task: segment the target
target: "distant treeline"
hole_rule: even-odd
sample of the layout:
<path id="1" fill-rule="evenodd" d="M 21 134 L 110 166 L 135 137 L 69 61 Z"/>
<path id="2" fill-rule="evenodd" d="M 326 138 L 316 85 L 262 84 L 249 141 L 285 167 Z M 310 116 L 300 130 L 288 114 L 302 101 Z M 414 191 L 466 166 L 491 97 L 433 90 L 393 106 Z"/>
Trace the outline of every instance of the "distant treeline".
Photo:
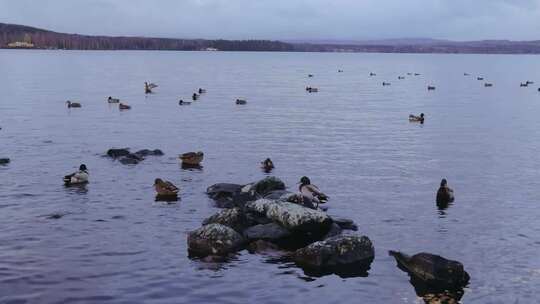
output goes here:
<path id="1" fill-rule="evenodd" d="M 485 54 L 540 54 L 540 41 L 513 41 L 501 40 L 464 42 L 438 41 L 431 43 L 420 43 L 412 40 L 410 44 L 404 43 L 394 44 L 386 42 L 379 44 L 372 42 L 368 44 L 357 43 L 353 44 L 309 43 L 288 43 L 279 41 L 261 40 L 218 40 L 129 37 L 92 36 L 84 35 L 59 33 L 27 26 L 0 23 L 0 48 L 7 48 L 11 44 L 15 43 L 12 47 L 24 48 L 86 50 L 178 50 L 189 51 L 208 50 L 231 51 L 272 51 L 305 52 L 367 52 L 390 53 L 462 53 Z"/>
<path id="2" fill-rule="evenodd" d="M 181 50 L 190 51 L 211 49 L 215 49 L 225 51 L 294 51 L 294 45 L 278 41 L 258 40 L 240 40 L 242 41 L 222 40 L 184 39 L 129 37 L 91 36 L 83 35 L 58 33 L 41 29 L 25 26 L 0 23 L 0 47 L 7 48 L 10 43 L 19 42 L 32 43 L 34 48 L 45 49 L 95 50 Z"/>

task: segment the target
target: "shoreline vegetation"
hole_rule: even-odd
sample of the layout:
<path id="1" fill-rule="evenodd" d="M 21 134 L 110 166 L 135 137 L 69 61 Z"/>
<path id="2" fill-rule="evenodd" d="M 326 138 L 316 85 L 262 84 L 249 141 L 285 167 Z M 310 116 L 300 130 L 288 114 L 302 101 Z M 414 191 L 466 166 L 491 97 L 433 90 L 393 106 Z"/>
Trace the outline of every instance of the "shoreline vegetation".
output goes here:
<path id="1" fill-rule="evenodd" d="M 444 40 L 424 39 L 405 39 L 349 42 L 327 41 L 310 41 L 288 42 L 273 40 L 225 40 L 157 38 L 145 37 L 127 37 L 97 36 L 60 33 L 28 26 L 0 23 L 0 49 L 100 50 L 159 50 L 182 51 L 255 51 L 278 52 L 338 52 L 361 53 L 430 53 L 453 54 L 540 54 L 540 40 L 530 41 L 490 40 L 460 42 Z"/>

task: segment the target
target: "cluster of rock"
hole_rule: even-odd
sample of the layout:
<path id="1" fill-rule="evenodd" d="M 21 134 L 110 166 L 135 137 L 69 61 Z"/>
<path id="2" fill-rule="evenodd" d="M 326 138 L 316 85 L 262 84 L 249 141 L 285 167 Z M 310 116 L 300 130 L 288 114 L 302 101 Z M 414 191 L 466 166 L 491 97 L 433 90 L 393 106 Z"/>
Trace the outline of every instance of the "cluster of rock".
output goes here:
<path id="1" fill-rule="evenodd" d="M 217 184 L 208 188 L 206 193 L 225 209 L 204 220 L 201 228 L 191 232 L 188 237 L 188 247 L 190 255 L 199 257 L 218 256 L 225 256 L 246 248 L 255 251 L 267 249 L 281 250 L 285 258 L 290 259 L 306 270 L 311 270 L 324 273 L 331 272 L 339 273 L 340 269 L 354 269 L 364 273 L 374 259 L 374 248 L 368 237 L 344 232 L 342 230 L 358 230 L 352 221 L 332 217 L 322 210 L 308 208 L 294 202 L 296 195 L 285 190 L 285 183 L 274 177 L 269 177 L 249 185 Z"/>
<path id="2" fill-rule="evenodd" d="M 161 156 L 165 154 L 159 149 L 151 150 L 146 149 L 140 150 L 134 153 L 130 153 L 129 148 L 124 148 L 118 149 L 112 148 L 107 151 L 107 156 L 120 161 L 120 163 L 127 165 L 133 165 L 137 164 L 142 161 L 148 156 Z"/>

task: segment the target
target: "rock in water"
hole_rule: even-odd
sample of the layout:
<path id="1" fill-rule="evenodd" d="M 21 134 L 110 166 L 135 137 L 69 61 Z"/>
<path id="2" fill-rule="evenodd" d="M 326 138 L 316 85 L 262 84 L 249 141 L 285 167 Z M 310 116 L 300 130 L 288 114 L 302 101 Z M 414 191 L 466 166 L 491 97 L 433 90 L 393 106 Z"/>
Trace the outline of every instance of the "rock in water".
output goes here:
<path id="1" fill-rule="evenodd" d="M 313 243 L 304 248 L 298 250 L 292 255 L 295 262 L 304 267 L 317 268 L 326 268 L 339 267 L 349 265 L 362 264 L 369 265 L 374 258 L 374 248 L 369 238 L 365 236 L 347 235 L 339 235 L 326 240 Z"/>
<path id="2" fill-rule="evenodd" d="M 412 256 L 409 256 L 400 252 L 391 251 L 388 253 L 396 259 L 399 268 L 409 273 L 411 280 L 417 280 L 436 289 L 458 289 L 467 285 L 470 278 L 469 274 L 465 271 L 463 265 L 459 262 L 446 259 L 440 256 L 427 253 L 420 253 Z"/>
<path id="3" fill-rule="evenodd" d="M 358 226 L 352 220 L 344 218 L 333 216 L 331 216 L 332 219 L 334 223 L 336 223 L 341 229 L 346 230 L 351 230 L 356 231 L 358 230 Z"/>
<path id="4" fill-rule="evenodd" d="M 142 158 L 142 157 L 151 156 L 161 156 L 165 154 L 160 150 L 158 149 L 153 150 L 145 149 L 135 152 L 134 154 Z"/>
<path id="5" fill-rule="evenodd" d="M 219 224 L 208 224 L 188 234 L 188 250 L 191 255 L 204 257 L 211 255 L 216 255 L 221 256 L 236 252 L 238 250 L 243 246 L 245 240 L 241 235 L 232 228 Z"/>
<path id="6" fill-rule="evenodd" d="M 0 158 L 0 165 L 10 164 L 8 163 L 10 163 L 10 159 L 8 158 Z"/>
<path id="7" fill-rule="evenodd" d="M 119 160 L 121 164 L 128 165 L 133 165 L 138 164 L 141 160 L 137 158 L 127 157 L 123 157 Z"/>
<path id="8" fill-rule="evenodd" d="M 248 201 L 254 200 L 256 198 L 254 196 L 248 193 L 242 191 L 244 186 L 242 185 L 226 183 L 218 183 L 207 188 L 207 195 L 214 200 L 219 208 L 226 208 L 241 207 Z"/>
<path id="9" fill-rule="evenodd" d="M 280 190 L 285 190 L 285 186 L 284 182 L 279 179 L 279 178 L 271 176 L 272 177 L 267 177 L 259 181 L 252 185 L 251 184 L 250 190 L 262 197 L 273 191 Z"/>
<path id="10" fill-rule="evenodd" d="M 247 228 L 244 232 L 244 236 L 249 240 L 263 240 L 276 241 L 287 237 L 291 235 L 289 231 L 283 228 L 279 225 L 274 223 L 265 224 L 257 225 Z"/>
<path id="11" fill-rule="evenodd" d="M 287 229 L 295 231 L 299 231 L 318 232 L 327 231 L 332 222 L 331 218 L 324 212 L 307 208 L 299 205 L 287 202 L 271 203 L 266 212 L 267 217 Z"/>
<path id="12" fill-rule="evenodd" d="M 298 200 L 298 195 L 295 193 L 285 190 L 275 190 L 266 194 L 263 198 L 273 200 L 286 201 L 290 202 L 294 202 Z"/>
<path id="13" fill-rule="evenodd" d="M 116 149 L 112 148 L 114 149 L 110 149 L 106 152 L 109 157 L 116 158 L 129 155 L 130 154 L 129 149 L 125 148 L 121 149 Z"/>
<path id="14" fill-rule="evenodd" d="M 215 224 L 220 224 L 231 228 L 240 233 L 246 229 L 250 224 L 248 220 L 244 214 L 237 207 L 232 209 L 226 209 L 219 212 L 204 220 L 202 225 Z"/>
<path id="15" fill-rule="evenodd" d="M 247 248 L 250 253 L 255 253 L 266 254 L 273 253 L 275 254 L 280 252 L 280 248 L 276 245 L 272 243 L 262 240 L 256 240 L 258 241 L 251 242 L 248 246 Z"/>

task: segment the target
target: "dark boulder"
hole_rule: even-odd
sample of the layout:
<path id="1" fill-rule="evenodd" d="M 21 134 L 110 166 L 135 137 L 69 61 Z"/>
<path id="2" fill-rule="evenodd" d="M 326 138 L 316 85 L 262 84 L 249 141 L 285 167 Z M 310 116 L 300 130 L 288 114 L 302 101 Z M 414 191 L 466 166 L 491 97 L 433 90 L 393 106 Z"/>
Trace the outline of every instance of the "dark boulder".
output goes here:
<path id="1" fill-rule="evenodd" d="M 116 158 L 128 155 L 130 153 L 128 148 L 118 149 L 116 149 L 112 148 L 114 149 L 109 149 L 107 152 L 107 154 L 109 157 Z"/>
<path id="2" fill-rule="evenodd" d="M 339 235 L 326 240 L 313 243 L 304 248 L 298 250 L 293 253 L 292 258 L 308 275 L 317 276 L 321 276 L 329 274 L 336 274 L 342 277 L 348 277 L 367 276 L 372 262 L 374 258 L 374 248 L 369 238 L 365 236 L 347 235 Z"/>
<path id="3" fill-rule="evenodd" d="M 459 289 L 466 286 L 470 279 L 469 275 L 464 269 L 463 265 L 459 262 L 446 259 L 440 256 L 427 253 L 421 253 L 411 256 L 399 252 L 391 251 L 388 253 L 395 258 L 399 268 L 408 273 L 411 277 L 411 282 L 421 283 L 433 290 L 446 290 Z"/>
<path id="4" fill-rule="evenodd" d="M 0 158 L 0 165 L 5 165 L 10 163 L 10 159 L 8 158 Z"/>
<path id="5" fill-rule="evenodd" d="M 249 190 L 254 193 L 260 196 L 261 197 L 263 197 L 273 191 L 280 190 L 285 190 L 285 185 L 283 181 L 276 177 L 271 176 L 263 179 L 251 185 Z"/>
<path id="6" fill-rule="evenodd" d="M 207 195 L 216 202 L 217 206 L 221 208 L 227 208 L 240 207 L 244 206 L 246 202 L 255 200 L 256 198 L 254 194 L 250 193 L 246 190 L 250 188 L 242 185 L 237 184 L 225 183 L 219 183 L 211 186 L 207 188 Z"/>
<path id="7" fill-rule="evenodd" d="M 329 231 L 328 232 L 323 238 L 323 240 L 325 240 L 339 235 L 342 233 L 342 229 L 339 225 L 334 222 L 330 227 Z"/>
<path id="8" fill-rule="evenodd" d="M 203 257 L 213 255 L 221 256 L 230 254 L 236 252 L 244 245 L 245 239 L 237 232 L 232 228 L 219 224 L 209 224 L 189 233 L 188 238 L 188 250 L 190 255 Z"/>
<path id="9" fill-rule="evenodd" d="M 231 209 L 226 209 L 219 212 L 204 220 L 202 224 L 204 225 L 213 224 L 219 224 L 224 225 L 231 228 L 240 233 L 250 226 L 250 222 L 241 210 L 237 208 Z"/>
<path id="10" fill-rule="evenodd" d="M 244 237 L 250 240 L 261 240 L 276 241 L 290 236 L 291 234 L 290 232 L 279 225 L 274 223 L 267 224 L 263 224 L 257 225 L 247 228 L 244 232 Z"/>
<path id="11" fill-rule="evenodd" d="M 358 226 L 352 220 L 335 216 L 331 216 L 332 219 L 334 223 L 338 225 L 342 230 L 351 230 L 356 231 L 358 230 Z"/>
<path id="12" fill-rule="evenodd" d="M 130 154 L 129 156 L 123 157 L 119 160 L 120 162 L 121 163 L 125 165 L 134 165 L 139 163 L 139 162 L 143 160 L 137 157 L 128 157 L 133 154 Z"/>

